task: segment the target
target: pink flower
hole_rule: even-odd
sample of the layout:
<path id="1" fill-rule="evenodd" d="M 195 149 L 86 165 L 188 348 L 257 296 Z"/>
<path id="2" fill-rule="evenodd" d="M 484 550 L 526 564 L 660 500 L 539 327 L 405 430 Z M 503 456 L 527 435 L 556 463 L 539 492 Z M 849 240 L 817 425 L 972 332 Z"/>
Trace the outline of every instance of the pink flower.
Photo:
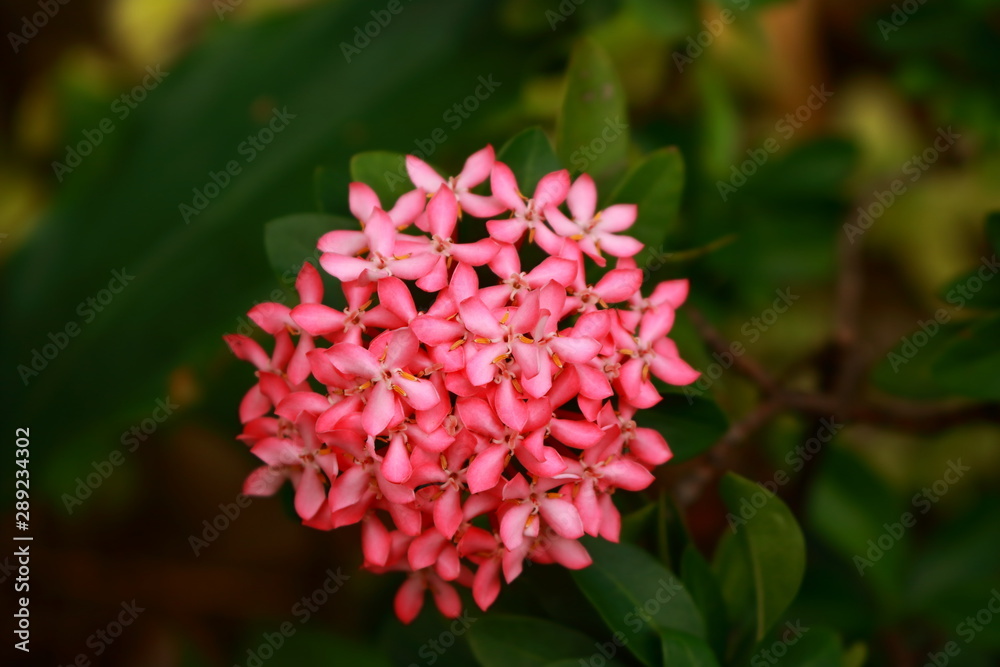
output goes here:
<path id="1" fill-rule="evenodd" d="M 646 489 L 672 452 L 661 434 L 637 424 L 637 412 L 661 400 L 651 378 L 682 385 L 698 378 L 668 335 L 689 287 L 686 281 L 668 281 L 642 296 L 643 273 L 631 258 L 642 245 L 621 233 L 635 221 L 635 206 L 620 204 L 596 212 L 597 192 L 589 175 L 572 182 L 564 169 L 542 177 L 530 200 L 519 192 L 514 174 L 487 147 L 470 157 L 459 175 L 446 180 L 418 158 L 407 158 L 409 175 L 418 188 L 402 195 L 387 213 L 372 188 L 356 182 L 350 186 L 350 208 L 360 228 L 330 231 L 319 240 L 321 269 L 339 279 L 348 306 L 341 311 L 322 304 L 323 282 L 313 265 L 304 264 L 296 282 L 300 304 L 257 304 L 249 315 L 274 342 L 270 352 L 252 338 L 236 335 L 224 338 L 236 356 L 254 365 L 256 381 L 240 403 L 241 439 L 262 464 L 246 478 L 244 493 L 270 496 L 287 480 L 295 488 L 295 508 L 303 524 L 323 531 L 360 523 L 364 567 L 375 572 L 400 572 L 407 575 L 393 602 L 399 619 L 410 623 L 422 609 L 428 590 L 442 614 L 455 618 L 462 609 L 456 586 L 470 587 L 476 604 L 486 610 L 529 561 L 577 569 L 592 562 L 578 539 L 586 534 L 617 541 L 622 523 L 611 494 Z M 520 247 L 526 236 L 546 255 L 523 268 Z M 586 256 L 605 268 L 604 253 L 618 258 L 615 268 L 587 275 Z M 489 178 L 492 196 L 471 192 Z M 475 238 L 483 220 L 489 237 Z M 558 210 L 565 200 L 572 218 Z M 468 216 L 482 219 L 464 227 Z"/>
<path id="2" fill-rule="evenodd" d="M 568 192 L 570 179 L 568 171 L 564 170 L 546 175 L 539 182 L 531 199 L 525 198 L 520 191 L 513 173 L 504 163 L 498 163 L 494 166 L 491 182 L 494 195 L 513 215 L 508 219 L 488 221 L 487 225 L 490 235 L 496 241 L 506 243 L 517 243 L 526 231 L 530 232 L 529 241 L 534 240 L 535 235 L 539 236 L 539 243 L 543 248 L 551 246 L 555 241 L 552 233 L 543 223 L 545 210 L 550 207 L 557 206 L 565 200 Z"/>
<path id="3" fill-rule="evenodd" d="M 461 208 L 474 216 L 484 218 L 491 217 L 504 210 L 504 205 L 493 197 L 474 194 L 469 191 L 489 178 L 494 167 L 495 157 L 492 146 L 487 146 L 468 158 L 460 174 L 447 180 L 442 177 L 432 168 L 420 159 L 413 156 L 407 156 L 406 165 L 411 181 L 419 188 L 433 195 L 443 186 L 453 192 Z"/>
<path id="4" fill-rule="evenodd" d="M 596 261 L 600 267 L 606 264 L 602 251 L 616 257 L 632 257 L 642 250 L 644 244 L 631 237 L 614 234 L 630 228 L 636 219 L 637 207 L 633 204 L 616 204 L 596 213 L 597 193 L 592 177 L 583 173 L 570 188 L 566 200 L 573 218 L 569 219 L 558 208 L 558 203 L 545 206 L 545 218 L 556 234 L 578 244 L 581 251 Z M 545 249 L 555 255 L 561 248 L 553 244 Z"/>
<path id="5" fill-rule="evenodd" d="M 343 281 L 375 282 L 382 278 L 394 276 L 407 280 L 416 280 L 430 270 L 437 260 L 433 254 L 423 253 L 413 256 L 397 253 L 396 246 L 398 237 L 396 228 L 391 218 L 381 210 L 375 208 L 361 236 L 347 236 L 350 232 L 331 232 L 320 239 L 319 248 L 324 251 L 319 262 L 327 272 Z M 366 249 L 370 252 L 367 258 L 356 257 Z"/>

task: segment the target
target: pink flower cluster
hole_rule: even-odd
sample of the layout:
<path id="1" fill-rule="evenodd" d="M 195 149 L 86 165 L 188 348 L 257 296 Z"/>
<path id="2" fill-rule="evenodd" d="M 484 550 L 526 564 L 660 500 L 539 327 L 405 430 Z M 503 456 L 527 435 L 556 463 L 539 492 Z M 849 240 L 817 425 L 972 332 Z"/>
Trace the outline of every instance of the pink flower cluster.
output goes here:
<path id="1" fill-rule="evenodd" d="M 618 541 L 621 518 L 610 497 L 616 489 L 643 490 L 655 479 L 649 471 L 672 456 L 660 433 L 635 425 L 634 414 L 661 400 L 650 376 L 677 386 L 698 378 L 667 335 L 688 289 L 686 280 L 660 283 L 647 298 L 640 291 L 643 275 L 632 258 L 643 244 L 623 234 L 635 221 L 636 206 L 622 203 L 598 211 L 595 183 L 585 174 L 572 182 L 566 170 L 545 175 L 530 198 L 520 194 L 513 172 L 488 147 L 470 156 L 460 175 L 446 180 L 415 156 L 406 158 L 410 178 L 417 187 L 386 209 L 367 184 L 350 184 L 350 208 L 362 229 L 330 231 L 319 240 L 322 268 L 340 280 L 348 306 L 340 311 L 322 304 L 323 280 L 312 264 L 304 263 L 296 283 L 301 303 L 293 308 L 274 302 L 256 305 L 248 315 L 275 340 L 271 354 L 248 336 L 226 336 L 233 353 L 257 367 L 257 382 L 241 401 L 242 439 L 264 464 L 247 478 L 244 493 L 270 496 L 288 479 L 295 487 L 295 509 L 306 525 L 327 530 L 360 522 L 365 567 L 376 572 L 399 570 L 410 574 L 394 599 L 397 616 L 406 623 L 417 616 L 428 588 L 443 615 L 457 617 L 462 604 L 453 584 L 470 585 L 475 602 L 485 611 L 499 595 L 501 574 L 508 583 L 520 574 L 525 560 L 583 569 L 591 559 L 577 539 L 586 534 Z M 488 238 L 460 243 L 457 224 L 471 217 L 485 220 Z M 518 248 L 534 242 L 548 256 L 526 271 Z M 594 285 L 585 279 L 588 261 L 605 268 L 607 254 L 617 261 Z M 417 310 L 409 282 L 434 297 L 425 311 Z M 471 191 L 489 179 L 491 195 Z"/>

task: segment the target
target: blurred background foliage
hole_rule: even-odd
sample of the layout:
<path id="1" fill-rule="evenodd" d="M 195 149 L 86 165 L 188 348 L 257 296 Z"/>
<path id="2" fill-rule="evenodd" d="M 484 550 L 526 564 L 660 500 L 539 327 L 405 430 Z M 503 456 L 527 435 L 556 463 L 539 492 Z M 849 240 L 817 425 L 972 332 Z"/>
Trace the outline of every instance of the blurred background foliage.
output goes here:
<path id="1" fill-rule="evenodd" d="M 32 428 L 33 528 L 36 532 L 37 658 L 68 664 L 125 599 L 150 609 L 98 664 L 205 665 L 239 664 L 334 568 L 351 574 L 350 582 L 267 664 L 515 664 L 496 657 L 497 637 L 559 636 L 563 655 L 540 653 L 524 664 L 576 664 L 615 628 L 591 593 L 601 587 L 550 567 L 530 568 L 452 649 L 427 652 L 448 625 L 430 609 L 405 629 L 388 613 L 397 579 L 358 573 L 357 534 L 320 534 L 297 526 L 277 500 L 256 500 L 196 557 L 188 542 L 235 497 L 252 462 L 236 441 L 236 406 L 250 376 L 221 343 L 222 334 L 247 328 L 246 311 L 256 302 L 292 298 L 286 272 L 306 256 L 293 249 L 269 262 L 263 232 L 269 219 L 300 213 L 345 213 L 351 156 L 364 151 L 420 152 L 448 172 L 486 142 L 499 148 L 527 127 L 541 126 L 571 168 L 573 127 L 560 117 L 573 47 L 588 43 L 609 58 L 605 68 L 627 112 L 628 137 L 594 160 L 609 196 L 626 165 L 658 160 L 661 247 L 640 257 L 654 280 L 690 276 L 693 294 L 674 331 L 683 354 L 711 379 L 694 402 L 675 394 L 651 418 L 679 453 L 654 490 L 629 501 L 626 534 L 656 559 L 635 566 L 678 571 L 709 628 L 706 638 L 722 664 L 741 664 L 778 635 L 755 632 L 734 539 L 719 539 L 742 482 L 718 483 L 726 469 L 761 483 L 789 473 L 779 494 L 801 525 L 808 554 L 801 591 L 779 617 L 817 629 L 785 659 L 796 665 L 922 665 L 951 640 L 962 648 L 947 664 L 992 666 L 1000 649 L 1000 622 L 986 624 L 967 644 L 958 625 L 984 607 L 1000 580 L 998 465 L 1000 284 L 972 278 L 999 249 L 1000 167 L 1000 3 L 990 0 L 941 2 L 692 0 L 531 0 L 402 2 L 403 10 L 348 62 L 343 47 L 385 2 L 72 0 L 7 59 L 0 77 L 0 243 L 5 422 Z M 66 507 L 67 495 L 167 398 L 180 407 L 78 506 Z M 854 559 L 907 510 L 918 524 L 861 577 Z M 682 640 L 646 638 L 637 653 L 620 652 L 621 665 L 666 653 L 669 664 L 706 664 Z M 242 171 L 188 223 L 180 209 L 233 159 Z M 113 128 L 78 166 L 58 178 L 52 166 L 110 117 Z M 274 108 L 295 116 L 250 162 L 239 147 L 270 120 Z M 923 514 L 915 498 L 960 459 L 970 470 Z M 798 470 L 788 464 L 825 418 L 846 425 Z M 35 376 L 17 371 L 71 322 L 81 329 Z M 106 287 L 116 269 L 136 278 L 88 321 L 79 306 Z M 122 119 L 114 102 L 159 65 L 167 75 Z M 448 111 L 474 92 L 482 75 L 501 84 L 456 126 Z M 0 9 L 6 32 L 21 32 L 38 3 L 11 0 Z M 960 137 L 911 181 L 913 162 L 948 128 Z M 850 230 L 901 178 L 906 186 L 862 234 Z M 763 149 L 768 158 L 723 198 L 719 186 Z M 799 297 L 776 321 L 760 326 L 780 289 Z M 524 614 L 566 626 L 546 633 L 516 616 Z M 729 341 L 742 343 L 746 353 L 726 362 Z M 833 93 L 815 109 L 807 105 L 818 88 Z M 523 136 L 516 154 L 531 155 L 533 136 Z M 948 315 L 931 333 L 935 312 Z"/>

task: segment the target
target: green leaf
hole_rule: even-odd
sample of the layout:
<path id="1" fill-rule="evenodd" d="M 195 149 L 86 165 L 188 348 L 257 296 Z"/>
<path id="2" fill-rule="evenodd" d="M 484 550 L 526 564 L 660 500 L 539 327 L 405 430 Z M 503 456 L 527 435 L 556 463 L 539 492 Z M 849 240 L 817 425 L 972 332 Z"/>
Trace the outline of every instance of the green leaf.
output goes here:
<path id="1" fill-rule="evenodd" d="M 664 667 L 718 667 L 719 663 L 711 648 L 703 639 L 680 633 L 669 633 L 662 638 L 663 663 Z"/>
<path id="2" fill-rule="evenodd" d="M 952 391 L 947 387 L 938 369 L 939 363 L 955 338 L 967 329 L 964 325 L 952 323 L 942 324 L 935 335 L 927 337 L 920 329 L 904 336 L 898 344 L 882 359 L 873 372 L 873 378 L 877 387 L 883 391 L 902 397 L 914 399 L 942 399 L 953 395 Z M 925 342 L 921 347 L 916 346 L 917 342 Z M 927 321 L 936 323 L 930 315 Z"/>
<path id="3" fill-rule="evenodd" d="M 787 628 L 781 630 L 777 639 L 769 637 L 758 645 L 754 658 L 759 658 L 751 664 L 767 664 L 771 661 L 801 667 L 842 667 L 842 652 L 840 640 L 834 631 L 825 627 L 812 627 L 804 626 L 799 622 L 790 622 Z"/>
<path id="4" fill-rule="evenodd" d="M 361 182 L 370 186 L 378 196 L 384 210 L 388 210 L 401 195 L 415 187 L 410 180 L 405 167 L 405 156 L 400 153 L 385 151 L 369 151 L 356 154 L 350 159 L 350 177 L 353 182 Z"/>
<path id="5" fill-rule="evenodd" d="M 646 665 L 659 664 L 661 657 L 660 640 L 670 632 L 681 632 L 703 639 L 707 633 L 701 615 L 692 598 L 678 578 L 648 553 L 632 545 L 612 543 L 596 539 L 586 539 L 584 542 L 594 561 L 590 567 L 573 572 L 573 578 L 612 631 L 622 633 L 630 650 Z"/>
<path id="6" fill-rule="evenodd" d="M 669 147 L 654 152 L 629 170 L 610 198 L 611 203 L 633 203 L 638 205 L 638 214 L 635 224 L 627 233 L 646 245 L 648 249 L 664 250 L 664 241 L 671 234 L 676 231 L 684 183 L 685 173 L 683 157 L 677 148 Z"/>
<path id="7" fill-rule="evenodd" d="M 1000 316 L 977 321 L 960 329 L 934 362 L 933 368 L 938 375 L 941 385 L 949 389 L 953 394 L 970 398 L 985 400 L 1000 400 L 1000 347 L 997 343 L 1000 338 Z M 918 332 L 912 335 L 913 342 L 917 340 Z M 938 325 L 931 318 L 931 324 Z"/>
<path id="8" fill-rule="evenodd" d="M 720 656 L 724 654 L 727 623 L 726 607 L 719 583 L 707 562 L 693 545 L 688 545 L 683 552 L 681 560 L 681 577 L 687 589 L 701 611 L 706 622 L 708 639 L 716 654 Z"/>
<path id="9" fill-rule="evenodd" d="M 469 630 L 469 640 L 473 653 L 482 667 L 543 667 L 551 663 L 568 659 L 589 658 L 597 649 L 594 640 L 575 630 L 544 619 L 513 615 L 492 614 L 481 617 Z"/>
<path id="10" fill-rule="evenodd" d="M 621 170 L 624 166 L 628 150 L 629 138 L 625 97 L 620 81 L 607 54 L 592 39 L 584 39 L 577 44 L 570 59 L 565 94 L 557 121 L 556 134 L 556 150 L 562 162 L 575 174 L 587 172 L 599 180 Z"/>
<path id="11" fill-rule="evenodd" d="M 728 422 L 725 416 L 714 401 L 699 396 L 668 393 L 663 395 L 663 400 L 651 409 L 643 410 L 637 414 L 636 421 L 639 426 L 652 428 L 660 432 L 666 439 L 673 453 L 672 462 L 683 462 L 701 454 L 719 441 L 728 428 Z"/>
<path id="12" fill-rule="evenodd" d="M 754 616 L 756 629 L 755 638 L 761 640 L 795 598 L 802 581 L 805 569 L 805 548 L 804 537 L 791 511 L 778 497 L 764 492 L 760 486 L 733 473 L 726 473 L 720 484 L 720 492 L 730 513 L 745 520 L 735 525 L 743 557 L 748 561 L 754 589 Z M 759 508 L 750 498 L 756 498 L 763 492 L 767 500 Z M 747 518 L 747 507 L 756 508 L 756 512 Z"/>
<path id="13" fill-rule="evenodd" d="M 516 177 L 520 190 L 525 193 L 533 193 L 539 180 L 545 175 L 563 168 L 548 137 L 540 127 L 531 127 L 521 132 L 509 140 L 498 152 L 497 159 L 510 167 Z"/>
<path id="14" fill-rule="evenodd" d="M 980 265 L 973 270 L 959 277 L 947 284 L 940 290 L 940 298 L 956 310 L 961 308 L 988 309 L 1000 308 L 1000 280 L 992 280 L 996 275 L 995 267 L 997 254 L 1000 253 L 1000 211 L 989 214 L 985 223 L 985 235 L 992 248 L 992 254 L 988 253 L 980 258 Z"/>
<path id="15" fill-rule="evenodd" d="M 319 269 L 318 260 L 320 253 L 316 248 L 317 240 L 326 232 L 337 229 L 357 229 L 359 225 L 356 221 L 341 217 L 318 214 L 301 214 L 280 218 L 267 223 L 264 232 L 264 241 L 269 263 L 284 287 L 289 288 L 293 286 L 299 270 L 304 262 L 309 261 Z M 324 302 L 332 307 L 341 308 L 346 306 L 337 280 L 321 270 L 320 274 L 323 278 L 325 287 Z"/>
<path id="16" fill-rule="evenodd" d="M 868 540 L 877 540 L 886 531 L 885 524 L 898 522 L 904 508 L 887 484 L 855 455 L 846 449 L 827 445 L 828 449 L 809 492 L 805 510 L 810 528 L 850 566 L 853 573 L 859 572 L 855 557 L 865 558 L 869 549 Z M 868 567 L 862 564 L 864 578 L 876 591 L 889 598 L 898 594 L 901 583 L 905 547 L 896 545 Z"/>
<path id="17" fill-rule="evenodd" d="M 738 654 L 742 649 L 748 650 L 753 644 L 753 635 L 755 631 L 755 592 L 750 559 L 746 557 L 744 547 L 739 537 L 734 533 L 727 531 L 722 534 L 713 556 L 712 569 L 716 575 L 725 604 L 732 637 L 731 643 Z"/>
<path id="18" fill-rule="evenodd" d="M 904 604 L 908 610 L 919 610 L 941 619 L 942 626 L 954 625 L 966 616 L 965 610 L 976 607 L 984 590 L 1000 584 L 1000 572 L 995 565 L 1000 559 L 1000 534 L 996 529 L 996 518 L 1000 509 L 1000 498 L 994 493 L 980 494 L 973 508 L 944 525 L 938 527 L 929 536 L 909 572 Z"/>

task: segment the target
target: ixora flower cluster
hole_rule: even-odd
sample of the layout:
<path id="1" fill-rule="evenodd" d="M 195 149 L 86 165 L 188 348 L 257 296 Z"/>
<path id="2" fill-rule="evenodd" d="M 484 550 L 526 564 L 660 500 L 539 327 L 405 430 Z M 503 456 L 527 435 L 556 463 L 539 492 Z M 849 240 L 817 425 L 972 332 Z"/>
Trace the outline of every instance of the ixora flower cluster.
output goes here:
<path id="1" fill-rule="evenodd" d="M 643 275 L 632 258 L 643 244 L 623 234 L 637 218 L 634 204 L 617 204 L 598 212 L 595 183 L 585 174 L 572 181 L 566 170 L 544 176 L 530 199 L 520 193 L 513 173 L 488 147 L 470 156 L 459 176 L 447 180 L 413 155 L 406 162 L 414 188 L 387 210 L 367 184 L 350 184 L 350 207 L 362 229 L 330 231 L 319 240 L 321 267 L 341 281 L 348 306 L 340 311 L 322 304 L 323 284 L 317 268 L 304 263 L 296 283 L 301 303 L 293 308 L 273 302 L 256 305 L 248 315 L 275 340 L 271 354 L 251 338 L 232 334 L 225 339 L 237 357 L 255 365 L 258 380 L 241 402 L 242 440 L 264 464 L 246 479 L 246 495 L 273 495 L 287 478 L 295 486 L 295 510 L 309 527 L 331 529 L 360 522 L 365 567 L 374 571 L 404 571 L 410 574 L 394 599 L 396 614 L 406 623 L 418 615 L 428 589 L 444 616 L 458 617 L 462 602 L 452 583 L 470 586 L 475 602 L 485 610 L 499 595 L 501 573 L 508 583 L 520 574 L 525 560 L 582 569 L 592 561 L 578 539 L 585 534 L 618 541 L 621 518 L 610 497 L 616 489 L 643 490 L 654 480 L 651 470 L 672 456 L 660 433 L 635 425 L 634 414 L 661 400 L 650 376 L 680 386 L 698 378 L 667 335 L 689 286 L 685 280 L 662 282 L 645 298 L 640 290 Z M 484 219 L 488 237 L 471 243 L 459 242 L 458 223 Z M 519 249 L 533 242 L 547 257 L 523 271 Z M 607 267 L 606 254 L 617 260 L 594 285 L 586 281 L 587 264 Z M 410 284 L 434 297 L 426 311 L 418 311 Z M 475 194 L 472 189 L 489 179 L 492 195 Z"/>

